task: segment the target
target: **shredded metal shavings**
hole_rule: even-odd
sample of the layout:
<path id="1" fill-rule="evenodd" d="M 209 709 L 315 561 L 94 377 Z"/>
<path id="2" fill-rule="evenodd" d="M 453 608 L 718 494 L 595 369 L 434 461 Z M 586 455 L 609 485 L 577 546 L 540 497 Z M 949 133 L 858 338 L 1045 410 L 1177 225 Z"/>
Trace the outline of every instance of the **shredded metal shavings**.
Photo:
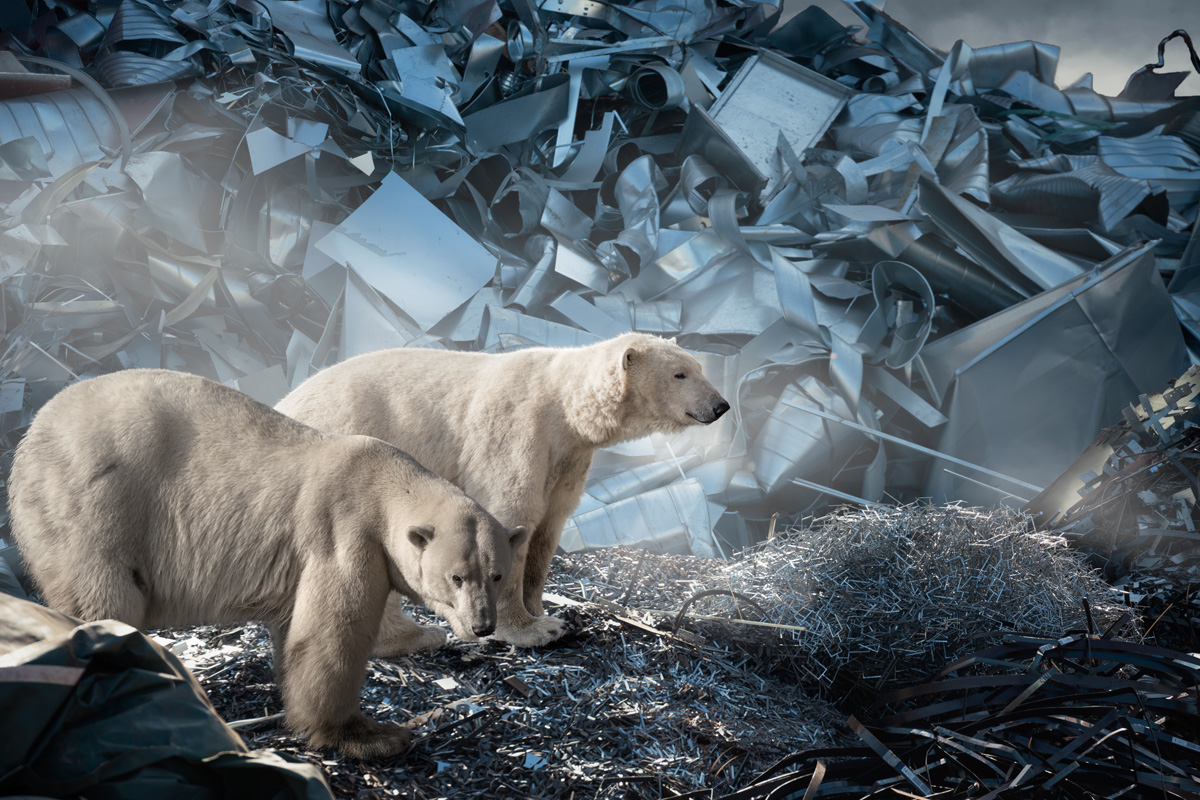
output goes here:
<path id="1" fill-rule="evenodd" d="M 280 707 L 271 672 L 269 639 L 264 628 L 254 625 L 230 630 L 207 627 L 165 633 L 174 649 L 197 676 L 223 719 L 251 721 L 237 727 L 252 748 L 270 747 L 296 754 L 322 766 L 338 797 L 451 797 L 628 798 L 655 797 L 702 788 L 727 793 L 790 752 L 835 744 L 842 715 L 792 682 L 769 678 L 769 665 L 716 639 L 702 643 L 657 630 L 634 611 L 625 616 L 579 598 L 566 599 L 565 613 L 579 632 L 573 642 L 532 652 L 489 643 L 453 645 L 405 659 L 371 661 L 363 701 L 364 714 L 412 726 L 418 738 L 413 753 L 390 762 L 359 762 L 308 749 L 306 743 L 280 729 Z M 557 560 L 549 591 L 564 598 L 580 593 L 579 569 L 570 558 Z M 621 564 L 630 551 L 611 550 Z M 586 557 L 594 564 L 603 556 L 597 552 Z"/>
<path id="2" fill-rule="evenodd" d="M 803 677 L 825 686 L 842 685 L 844 691 L 873 690 L 919 679 L 986 640 L 1013 631 L 1044 636 L 1088 628 L 1082 597 L 1089 601 L 1094 625 L 1107 627 L 1124 612 L 1119 596 L 1057 536 L 1037 533 L 1026 515 L 1009 509 L 986 510 L 956 506 L 913 505 L 901 507 L 843 508 L 804 527 L 793 528 L 747 552 L 705 582 L 705 588 L 724 588 L 750 597 L 792 645 L 782 652 Z M 756 611 L 735 597 L 717 595 L 699 600 L 695 607 L 710 614 L 757 617 Z"/>

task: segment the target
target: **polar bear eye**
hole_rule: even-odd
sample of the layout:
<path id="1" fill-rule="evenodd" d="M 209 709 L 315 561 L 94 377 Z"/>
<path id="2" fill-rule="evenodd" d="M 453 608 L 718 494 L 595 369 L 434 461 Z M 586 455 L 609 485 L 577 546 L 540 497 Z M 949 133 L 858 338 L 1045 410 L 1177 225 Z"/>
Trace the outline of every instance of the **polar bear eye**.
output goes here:
<path id="1" fill-rule="evenodd" d="M 452 575 L 452 580 L 456 587 L 461 587 L 463 584 L 463 580 L 460 576 L 456 575 Z"/>
<path id="2" fill-rule="evenodd" d="M 674 377 L 681 380 L 686 379 L 686 376 L 687 377 L 685 373 L 677 373 Z"/>

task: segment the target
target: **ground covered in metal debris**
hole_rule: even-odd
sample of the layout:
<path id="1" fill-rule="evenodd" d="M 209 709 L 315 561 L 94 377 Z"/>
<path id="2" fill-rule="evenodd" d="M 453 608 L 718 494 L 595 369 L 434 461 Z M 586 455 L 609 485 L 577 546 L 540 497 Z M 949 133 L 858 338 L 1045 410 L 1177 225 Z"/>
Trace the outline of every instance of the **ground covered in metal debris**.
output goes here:
<path id="1" fill-rule="evenodd" d="M 1144 642 L 1136 616 L 1119 605 L 1120 597 L 1061 540 L 1032 530 L 1030 518 L 1007 509 L 915 506 L 905 508 L 844 509 L 807 527 L 783 531 L 732 562 L 616 548 L 556 557 L 547 596 L 552 613 L 566 614 L 576 633 L 561 644 L 532 652 L 492 643 L 458 643 L 407 659 L 370 661 L 364 712 L 414 727 L 413 754 L 389 763 L 346 761 L 331 752 L 315 753 L 281 729 L 266 632 L 259 626 L 167 632 L 170 647 L 191 667 L 224 718 L 234 723 L 252 747 L 280 748 L 321 765 L 339 797 L 665 797 L 703 790 L 703 797 L 766 797 L 781 782 L 809 781 L 827 769 L 820 796 L 858 797 L 888 786 L 971 788 L 1061 783 L 1073 771 L 1066 787 L 1130 777 L 1146 766 L 1121 759 L 1130 744 L 1109 728 L 1132 717 L 1136 734 L 1171 746 L 1171 768 L 1156 775 L 1200 765 L 1195 737 L 1196 698 L 1188 682 L 1200 677 L 1200 660 Z M 1097 761 L 1092 749 L 1079 752 L 1067 746 L 1087 728 L 1089 737 L 1110 743 Z M 964 778 L 963 760 L 986 762 L 992 777 Z M 911 754 L 950 748 L 955 756 L 914 761 Z M 885 755 L 898 747 L 909 759 L 899 771 Z M 1093 762 L 1076 763 L 1066 757 L 1092 752 Z"/>
<path id="2" fill-rule="evenodd" d="M 405 659 L 371 661 L 362 708 L 372 717 L 413 725 L 418 740 L 411 755 L 389 763 L 343 760 L 332 752 L 313 753 L 270 720 L 239 729 L 250 746 L 292 752 L 323 766 L 338 797 L 488 797 L 601 798 L 652 797 L 704 787 L 727 791 L 746 782 L 776 760 L 796 750 L 832 745 L 840 716 L 830 705 L 807 696 L 797 685 L 772 678 L 768 662 L 739 649 L 711 641 L 683 640 L 638 619 L 624 619 L 593 604 L 565 608 L 578 634 L 560 645 L 536 651 L 456 642 L 437 651 Z M 224 718 L 231 722 L 268 716 L 280 710 L 270 667 L 269 640 L 263 627 L 251 626 L 235 629 L 200 628 L 166 633 Z"/>

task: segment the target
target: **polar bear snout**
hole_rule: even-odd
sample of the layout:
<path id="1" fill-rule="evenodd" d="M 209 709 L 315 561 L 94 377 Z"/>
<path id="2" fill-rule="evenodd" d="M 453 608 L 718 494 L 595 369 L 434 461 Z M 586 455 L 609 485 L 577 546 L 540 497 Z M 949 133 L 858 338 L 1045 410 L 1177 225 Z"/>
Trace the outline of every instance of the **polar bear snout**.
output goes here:
<path id="1" fill-rule="evenodd" d="M 715 400 L 711 401 L 707 409 L 698 413 L 690 411 L 686 412 L 686 415 L 698 423 L 707 425 L 714 422 L 730 409 L 730 406 L 726 400 L 717 394 Z"/>
<path id="2" fill-rule="evenodd" d="M 469 631 L 473 638 L 479 639 L 492 635 L 496 627 L 496 601 L 494 597 L 490 597 L 486 588 L 481 586 L 481 595 L 464 593 L 459 596 L 457 606 L 459 610 L 458 616 L 459 626 L 463 629 L 459 632 L 460 638 L 467 639 L 462 633 Z"/>

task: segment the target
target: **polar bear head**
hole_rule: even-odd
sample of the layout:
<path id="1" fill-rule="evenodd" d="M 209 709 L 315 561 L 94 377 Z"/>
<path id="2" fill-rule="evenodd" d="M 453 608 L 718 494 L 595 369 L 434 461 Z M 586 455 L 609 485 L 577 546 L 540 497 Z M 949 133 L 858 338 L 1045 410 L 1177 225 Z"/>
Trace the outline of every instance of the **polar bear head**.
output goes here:
<path id="1" fill-rule="evenodd" d="M 599 437 L 614 441 L 644 436 L 654 432 L 676 433 L 689 426 L 709 424 L 721 417 L 731 406 L 705 377 L 699 361 L 673 341 L 646 334 L 631 333 L 620 336 L 598 345 L 603 364 L 594 404 L 600 412 L 595 418 L 608 428 L 607 436 Z"/>
<path id="2" fill-rule="evenodd" d="M 507 578 L 517 549 L 527 538 L 526 527 L 507 529 L 479 506 L 463 496 L 436 505 L 425 513 L 430 521 L 406 528 L 406 539 L 418 564 L 418 570 L 404 569 L 408 581 L 431 610 L 448 621 L 458 637 L 467 642 L 493 634 L 496 625 L 498 596 L 502 582 Z"/>

